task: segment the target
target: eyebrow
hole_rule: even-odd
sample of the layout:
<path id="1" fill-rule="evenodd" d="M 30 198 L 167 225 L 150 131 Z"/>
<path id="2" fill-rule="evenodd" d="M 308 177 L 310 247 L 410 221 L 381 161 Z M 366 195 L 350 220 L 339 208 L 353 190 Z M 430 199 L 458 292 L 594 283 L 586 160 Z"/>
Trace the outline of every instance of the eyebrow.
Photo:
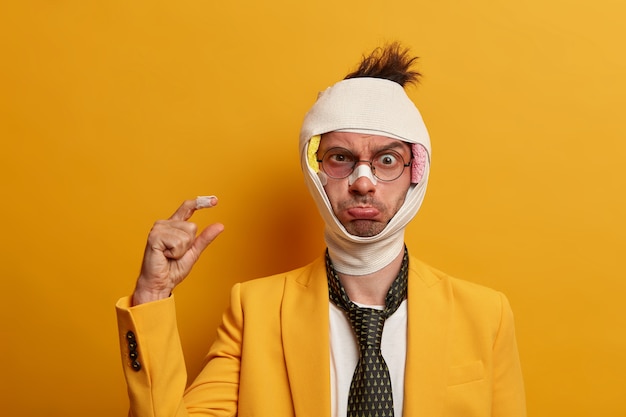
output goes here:
<path id="1" fill-rule="evenodd" d="M 410 145 L 409 145 L 405 142 L 399 141 L 395 141 L 397 142 L 388 143 L 390 144 L 381 147 L 374 151 L 374 154 L 387 150 L 397 150 L 398 148 L 403 149 L 408 149 L 410 152 Z M 404 146 L 406 143 L 407 147 Z"/>
<path id="2" fill-rule="evenodd" d="M 410 159 L 413 157 L 412 152 L 408 143 L 400 141 L 395 141 L 377 148 L 373 148 L 371 155 L 373 156 L 385 151 L 392 150 L 402 154 L 401 150 L 406 150 L 409 152 L 408 159 Z M 334 148 L 340 148 L 345 149 L 351 153 L 356 156 L 358 154 L 352 149 L 350 149 L 344 146 L 331 146 L 325 149 L 318 149 L 318 153 L 322 155 Z M 407 145 L 406 147 L 403 145 Z"/>

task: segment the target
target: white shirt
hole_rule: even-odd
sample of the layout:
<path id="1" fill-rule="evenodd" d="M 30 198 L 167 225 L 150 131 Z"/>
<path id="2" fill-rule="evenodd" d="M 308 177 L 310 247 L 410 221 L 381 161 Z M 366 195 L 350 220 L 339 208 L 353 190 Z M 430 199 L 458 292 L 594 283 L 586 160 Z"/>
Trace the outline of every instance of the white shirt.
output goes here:
<path id="1" fill-rule="evenodd" d="M 354 372 L 359 358 L 357 341 L 348 318 L 344 311 L 329 301 L 330 337 L 331 413 L 331 417 L 345 417 L 347 413 L 348 394 Z M 381 345 L 381 351 L 389 370 L 393 395 L 394 415 L 398 417 L 402 416 L 407 337 L 407 300 L 404 300 L 396 311 L 384 323 Z M 371 306 L 356 304 L 363 307 L 382 309 L 382 306 Z"/>

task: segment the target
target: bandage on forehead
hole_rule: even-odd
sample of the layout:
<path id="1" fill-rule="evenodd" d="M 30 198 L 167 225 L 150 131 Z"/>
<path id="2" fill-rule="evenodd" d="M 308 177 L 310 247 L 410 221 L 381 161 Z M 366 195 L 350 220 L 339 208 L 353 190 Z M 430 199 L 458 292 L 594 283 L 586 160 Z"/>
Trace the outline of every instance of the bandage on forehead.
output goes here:
<path id="1" fill-rule="evenodd" d="M 429 135 L 420 113 L 401 85 L 390 80 L 364 77 L 344 80 L 339 82 L 320 93 L 318 99 L 306 115 L 300 134 L 300 153 L 306 152 L 306 159 L 310 168 L 315 172 L 319 171 L 315 155 L 319 146 L 319 136 L 324 133 L 335 131 L 341 131 L 385 136 L 412 144 L 411 183 L 419 183 L 423 177 L 431 152 Z"/>

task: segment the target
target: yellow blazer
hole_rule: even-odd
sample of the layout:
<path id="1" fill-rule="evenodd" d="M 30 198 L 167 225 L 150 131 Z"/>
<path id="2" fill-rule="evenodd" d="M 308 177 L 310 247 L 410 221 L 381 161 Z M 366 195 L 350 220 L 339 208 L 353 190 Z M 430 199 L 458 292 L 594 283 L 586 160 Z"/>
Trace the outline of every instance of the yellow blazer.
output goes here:
<path id="1" fill-rule="evenodd" d="M 192 384 L 186 389 L 187 376 L 177 330 L 174 298 L 129 308 L 129 297 L 118 301 L 117 311 L 122 359 L 129 392 L 131 416 L 183 416 L 187 415 L 257 417 L 330 417 L 329 303 L 324 258 L 320 257 L 311 264 L 293 271 L 235 285 L 231 293 L 231 302 L 208 355 L 206 365 Z M 526 415 L 524 390 L 515 336 L 512 312 L 504 295 L 488 288 L 452 278 L 411 257 L 409 263 L 408 310 L 408 336 L 403 415 L 407 417 L 522 417 Z"/>

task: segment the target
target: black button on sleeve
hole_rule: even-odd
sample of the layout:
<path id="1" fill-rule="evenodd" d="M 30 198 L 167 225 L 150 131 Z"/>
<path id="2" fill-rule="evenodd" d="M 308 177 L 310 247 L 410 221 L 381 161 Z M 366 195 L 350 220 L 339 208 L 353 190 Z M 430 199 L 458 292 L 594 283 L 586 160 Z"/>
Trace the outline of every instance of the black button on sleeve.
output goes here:
<path id="1" fill-rule="evenodd" d="M 134 371 L 141 371 L 141 363 L 138 361 L 139 353 L 137 350 L 138 346 L 135 335 L 131 330 L 126 333 L 126 339 L 128 343 L 129 355 L 131 362 L 131 366 Z"/>

